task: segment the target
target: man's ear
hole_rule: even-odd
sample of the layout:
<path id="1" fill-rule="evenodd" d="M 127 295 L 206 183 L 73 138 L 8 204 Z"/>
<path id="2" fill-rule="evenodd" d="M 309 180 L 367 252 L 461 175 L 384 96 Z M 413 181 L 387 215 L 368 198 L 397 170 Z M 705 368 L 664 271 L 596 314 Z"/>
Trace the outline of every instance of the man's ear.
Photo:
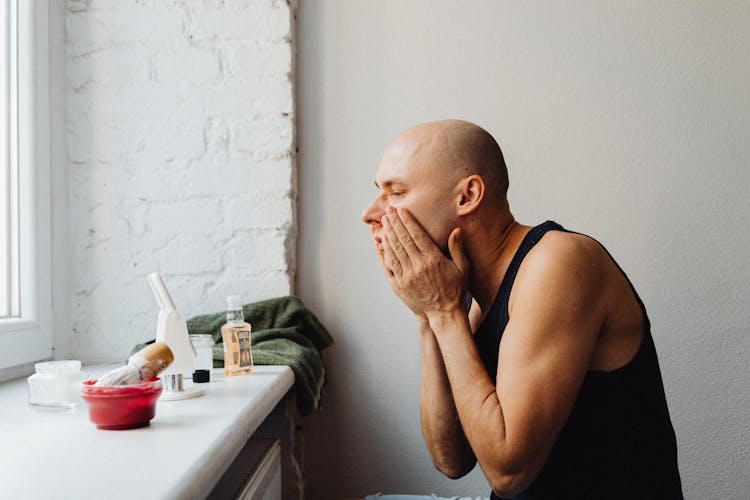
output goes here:
<path id="1" fill-rule="evenodd" d="M 476 210 L 480 205 L 483 199 L 485 190 L 485 185 L 484 181 L 479 175 L 473 174 L 461 180 L 458 185 L 457 200 L 457 211 L 458 215 L 466 215 Z"/>

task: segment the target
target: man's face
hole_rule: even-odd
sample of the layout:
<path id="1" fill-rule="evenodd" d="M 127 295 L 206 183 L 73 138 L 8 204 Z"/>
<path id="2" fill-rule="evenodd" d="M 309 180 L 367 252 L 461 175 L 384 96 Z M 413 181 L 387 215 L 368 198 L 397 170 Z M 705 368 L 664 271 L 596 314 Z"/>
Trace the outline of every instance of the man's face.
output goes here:
<path id="1" fill-rule="evenodd" d="M 386 151 L 375 179 L 375 184 L 379 191 L 375 198 L 362 214 L 362 220 L 370 226 L 378 251 L 382 251 L 382 218 L 387 207 L 404 207 L 411 213 L 441 250 L 446 251 L 448 236 L 455 226 L 451 200 L 452 186 L 444 171 L 435 157 L 408 143 L 404 145 L 396 143 Z"/>

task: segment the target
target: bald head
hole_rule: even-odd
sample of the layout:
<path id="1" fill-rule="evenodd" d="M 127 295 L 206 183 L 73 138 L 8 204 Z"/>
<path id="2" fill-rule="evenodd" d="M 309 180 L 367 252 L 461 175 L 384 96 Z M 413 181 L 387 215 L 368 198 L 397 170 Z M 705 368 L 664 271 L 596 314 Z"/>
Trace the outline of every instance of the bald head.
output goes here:
<path id="1" fill-rule="evenodd" d="M 421 124 L 400 134 L 386 150 L 377 172 L 375 182 L 378 193 L 362 215 L 362 220 L 370 226 L 376 241 L 382 241 L 383 219 L 389 208 L 407 209 L 441 250 L 446 251 L 450 235 L 457 228 L 461 228 L 469 241 L 472 235 L 487 233 L 488 229 L 501 224 L 504 228 L 512 218 L 506 196 L 508 185 L 507 172 L 501 150 L 491 135 L 479 126 L 461 120 L 445 120 Z"/>
<path id="2" fill-rule="evenodd" d="M 400 135 L 389 148 L 389 152 L 395 153 L 413 163 L 440 167 L 447 181 L 454 182 L 461 178 L 475 174 L 481 176 L 486 185 L 486 196 L 493 201 L 504 201 L 507 194 L 508 182 L 507 170 L 501 149 L 495 140 L 487 131 L 475 124 L 461 120 L 441 120 L 421 124 L 407 130 Z"/>

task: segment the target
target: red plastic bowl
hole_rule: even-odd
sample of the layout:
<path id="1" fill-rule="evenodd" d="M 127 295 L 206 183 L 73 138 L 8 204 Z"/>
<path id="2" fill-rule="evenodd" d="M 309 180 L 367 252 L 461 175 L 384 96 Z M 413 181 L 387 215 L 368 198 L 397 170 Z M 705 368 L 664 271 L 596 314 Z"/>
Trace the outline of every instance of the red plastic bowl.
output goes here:
<path id="1" fill-rule="evenodd" d="M 149 425 L 150 420 L 155 416 L 155 409 L 156 403 L 162 391 L 162 381 L 157 378 L 150 381 L 130 385 L 93 387 L 97 380 L 86 380 L 82 386 L 82 398 L 88 404 L 90 420 L 100 429 L 116 430 L 137 428 Z"/>

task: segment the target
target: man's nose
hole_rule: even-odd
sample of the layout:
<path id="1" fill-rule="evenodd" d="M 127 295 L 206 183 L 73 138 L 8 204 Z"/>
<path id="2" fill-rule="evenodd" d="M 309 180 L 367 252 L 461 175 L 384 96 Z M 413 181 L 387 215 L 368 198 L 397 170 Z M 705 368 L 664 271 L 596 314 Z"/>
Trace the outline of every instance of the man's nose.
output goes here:
<path id="1" fill-rule="evenodd" d="M 370 225 L 379 224 L 385 208 L 382 201 L 378 195 L 364 211 L 361 216 L 361 218 L 365 223 Z"/>

